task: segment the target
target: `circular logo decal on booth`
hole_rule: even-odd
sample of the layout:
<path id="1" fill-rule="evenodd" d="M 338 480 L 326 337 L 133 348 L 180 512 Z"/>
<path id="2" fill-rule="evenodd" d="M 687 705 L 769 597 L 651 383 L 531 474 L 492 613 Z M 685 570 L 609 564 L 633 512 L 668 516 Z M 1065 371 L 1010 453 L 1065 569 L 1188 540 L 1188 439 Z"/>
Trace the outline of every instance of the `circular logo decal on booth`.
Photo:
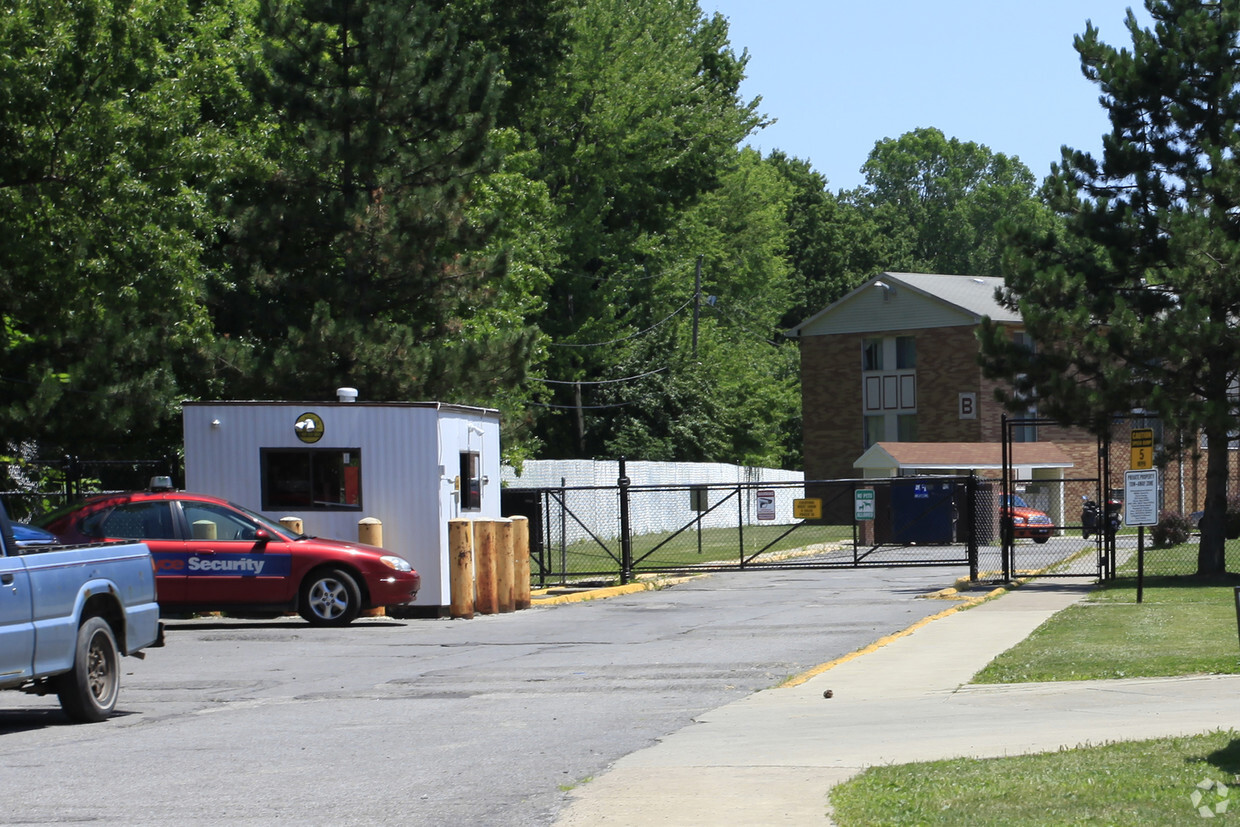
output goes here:
<path id="1" fill-rule="evenodd" d="M 297 436 L 303 443 L 314 443 L 320 440 L 324 433 L 324 424 L 320 416 L 310 411 L 297 417 L 294 427 Z"/>

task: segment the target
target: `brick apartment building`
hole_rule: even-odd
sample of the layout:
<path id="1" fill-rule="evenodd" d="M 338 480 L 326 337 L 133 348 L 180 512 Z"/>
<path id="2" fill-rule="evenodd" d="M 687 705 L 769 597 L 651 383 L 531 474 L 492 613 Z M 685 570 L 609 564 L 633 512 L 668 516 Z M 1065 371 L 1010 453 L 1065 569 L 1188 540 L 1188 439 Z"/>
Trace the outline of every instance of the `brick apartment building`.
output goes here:
<path id="1" fill-rule="evenodd" d="M 983 377 L 978 361 L 977 329 L 985 316 L 1008 328 L 1015 339 L 1025 336 L 1020 316 L 995 302 L 995 291 L 1004 284 L 1001 278 L 927 274 L 885 273 L 868 281 L 788 332 L 800 341 L 805 475 L 807 479 L 843 479 L 872 476 L 975 472 L 995 476 L 1004 409 L 994 398 L 995 382 Z M 1073 429 L 1032 425 L 1015 433 L 1023 479 L 1093 477 L 1097 470 L 1097 441 L 1092 435 Z M 1202 508 L 1204 461 L 1200 453 L 1163 469 L 1164 506 L 1186 513 Z M 1122 486 L 1128 459 L 1127 434 L 1113 434 L 1113 483 Z"/>

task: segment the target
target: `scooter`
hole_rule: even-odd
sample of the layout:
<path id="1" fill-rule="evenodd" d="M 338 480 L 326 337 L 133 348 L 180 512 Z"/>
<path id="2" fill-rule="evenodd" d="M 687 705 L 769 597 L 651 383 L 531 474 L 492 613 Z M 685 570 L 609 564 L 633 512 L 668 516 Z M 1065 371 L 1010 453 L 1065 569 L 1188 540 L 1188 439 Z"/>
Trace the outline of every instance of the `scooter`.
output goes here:
<path id="1" fill-rule="evenodd" d="M 1081 519 L 1083 539 L 1089 539 L 1091 533 L 1098 533 L 1102 523 L 1099 506 L 1095 501 L 1083 496 L 1083 502 Z M 1107 530 L 1112 536 L 1117 533 L 1122 523 L 1122 504 L 1120 500 L 1108 499 L 1106 505 L 1106 516 Z"/>

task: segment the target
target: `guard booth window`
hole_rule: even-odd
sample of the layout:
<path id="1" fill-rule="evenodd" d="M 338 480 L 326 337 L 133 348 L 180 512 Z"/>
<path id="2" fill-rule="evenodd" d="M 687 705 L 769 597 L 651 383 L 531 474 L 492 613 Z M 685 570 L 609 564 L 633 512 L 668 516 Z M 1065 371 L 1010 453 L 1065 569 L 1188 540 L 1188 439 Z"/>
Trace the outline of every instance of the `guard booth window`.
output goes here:
<path id="1" fill-rule="evenodd" d="M 460 452 L 460 471 L 459 480 L 460 506 L 462 510 L 479 510 L 481 506 L 481 482 L 479 452 Z"/>
<path id="2" fill-rule="evenodd" d="M 360 510 L 362 506 L 361 475 L 361 452 L 358 448 L 338 449 L 261 449 L 263 510 L 290 508 L 306 510 Z"/>

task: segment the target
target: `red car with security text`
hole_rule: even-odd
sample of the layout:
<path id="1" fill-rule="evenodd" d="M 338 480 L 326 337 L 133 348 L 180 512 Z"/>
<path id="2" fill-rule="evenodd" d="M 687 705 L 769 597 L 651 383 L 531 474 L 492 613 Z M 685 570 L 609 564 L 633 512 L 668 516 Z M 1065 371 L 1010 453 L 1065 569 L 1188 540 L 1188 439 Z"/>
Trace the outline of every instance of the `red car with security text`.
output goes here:
<path id="1" fill-rule="evenodd" d="M 34 523 L 56 535 L 64 544 L 104 540 L 139 540 L 147 544 L 155 561 L 157 597 L 161 610 L 180 612 L 221 610 L 244 614 L 273 615 L 294 610 L 314 626 L 341 626 L 349 624 L 366 608 L 407 605 L 417 597 L 421 578 L 405 558 L 379 547 L 297 534 L 259 514 L 222 498 L 173 490 L 150 491 L 99 496 L 45 515 Z"/>

